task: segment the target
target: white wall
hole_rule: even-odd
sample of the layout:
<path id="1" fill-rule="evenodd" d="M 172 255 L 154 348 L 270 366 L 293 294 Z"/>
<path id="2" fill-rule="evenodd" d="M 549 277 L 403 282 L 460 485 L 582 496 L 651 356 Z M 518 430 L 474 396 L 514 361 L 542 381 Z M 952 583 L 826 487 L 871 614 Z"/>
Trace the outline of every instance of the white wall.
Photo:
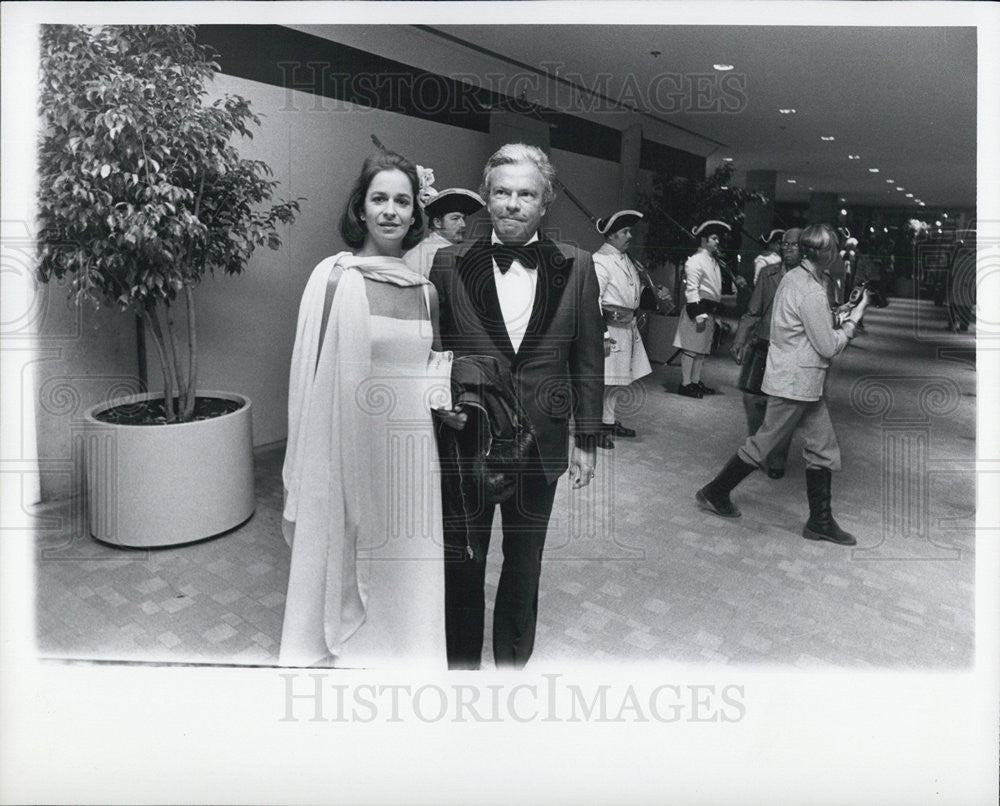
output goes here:
<path id="1" fill-rule="evenodd" d="M 264 123 L 253 139 L 240 144 L 244 156 L 266 160 L 279 183 L 277 198 L 305 197 L 297 223 L 282 232 L 283 245 L 279 251 L 258 250 L 240 277 L 208 277 L 196 293 L 200 363 L 198 388 L 205 390 L 235 391 L 249 396 L 254 402 L 254 443 L 260 446 L 286 437 L 287 376 L 299 300 L 311 269 L 325 256 L 344 249 L 336 227 L 348 192 L 372 146 L 370 134 L 416 163 L 435 168 L 437 188 L 452 186 L 478 188 L 482 166 L 491 152 L 489 134 L 361 107 L 225 75 L 217 77 L 210 95 L 236 93 L 248 98 Z M 89 316 L 79 333 L 60 343 L 59 354 L 41 368 L 40 387 L 57 374 L 73 379 L 86 403 L 101 401 L 110 387 L 136 374 L 134 320 L 105 314 Z M 616 209 L 620 182 L 619 164 L 555 149 L 551 155 L 561 179 L 599 217 Z M 552 205 L 543 226 L 591 251 L 602 242 L 584 215 L 564 196 Z M 65 459 L 74 416 L 57 410 L 41 414 L 40 454 L 49 459 Z M 54 290 L 50 303 L 53 330 L 65 329 L 78 313 L 61 307 L 59 292 Z M 74 491 L 67 475 L 51 474 L 45 480 L 45 497 L 61 497 Z M 473 57 L 456 50 L 447 54 L 451 73 L 481 69 Z M 148 375 L 152 390 L 162 387 L 157 359 L 150 343 Z M 413 36 L 412 29 L 401 29 L 400 36 Z"/>

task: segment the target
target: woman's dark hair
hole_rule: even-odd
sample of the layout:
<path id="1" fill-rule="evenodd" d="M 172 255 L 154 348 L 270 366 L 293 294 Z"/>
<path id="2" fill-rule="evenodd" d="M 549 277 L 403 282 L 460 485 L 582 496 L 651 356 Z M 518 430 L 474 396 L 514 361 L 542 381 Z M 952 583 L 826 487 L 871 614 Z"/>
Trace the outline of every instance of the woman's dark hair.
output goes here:
<path id="1" fill-rule="evenodd" d="M 370 185 L 376 175 L 383 171 L 398 170 L 404 173 L 410 181 L 413 203 L 413 222 L 403 239 L 402 245 L 404 250 L 411 248 L 421 241 L 423 234 L 423 213 L 417 201 L 419 183 L 415 166 L 399 154 L 389 151 L 381 150 L 365 159 L 361 172 L 355 183 L 340 219 L 339 227 L 342 238 L 347 245 L 354 249 L 361 248 L 368 233 L 367 227 L 362 219 L 365 198 Z"/>

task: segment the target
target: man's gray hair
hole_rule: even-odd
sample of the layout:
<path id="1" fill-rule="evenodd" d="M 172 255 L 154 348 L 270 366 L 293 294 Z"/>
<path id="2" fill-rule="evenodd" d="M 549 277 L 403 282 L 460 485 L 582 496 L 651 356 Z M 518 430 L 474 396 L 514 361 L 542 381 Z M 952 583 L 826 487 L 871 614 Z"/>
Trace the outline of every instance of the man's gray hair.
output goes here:
<path id="1" fill-rule="evenodd" d="M 504 145 L 491 156 L 484 167 L 482 183 L 479 192 L 484 199 L 488 198 L 490 183 L 490 175 L 493 169 L 502 165 L 522 163 L 526 162 L 534 164 L 540 173 L 545 184 L 545 189 L 543 195 L 543 203 L 549 205 L 556 197 L 554 186 L 556 172 L 545 152 L 539 147 L 523 143 L 509 143 Z"/>

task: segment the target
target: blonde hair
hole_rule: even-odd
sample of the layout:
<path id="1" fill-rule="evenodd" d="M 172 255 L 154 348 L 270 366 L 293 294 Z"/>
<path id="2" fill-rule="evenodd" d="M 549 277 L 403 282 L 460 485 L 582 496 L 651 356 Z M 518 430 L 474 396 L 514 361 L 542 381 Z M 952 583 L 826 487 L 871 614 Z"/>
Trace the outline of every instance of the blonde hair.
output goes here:
<path id="1" fill-rule="evenodd" d="M 545 185 L 542 202 L 548 206 L 555 198 L 554 183 L 556 172 L 545 152 L 539 147 L 523 143 L 508 143 L 496 151 L 488 160 L 484 168 L 482 183 L 479 189 L 480 195 L 487 199 L 489 193 L 491 172 L 497 167 L 503 165 L 523 163 L 531 163 L 535 165 L 542 177 Z"/>

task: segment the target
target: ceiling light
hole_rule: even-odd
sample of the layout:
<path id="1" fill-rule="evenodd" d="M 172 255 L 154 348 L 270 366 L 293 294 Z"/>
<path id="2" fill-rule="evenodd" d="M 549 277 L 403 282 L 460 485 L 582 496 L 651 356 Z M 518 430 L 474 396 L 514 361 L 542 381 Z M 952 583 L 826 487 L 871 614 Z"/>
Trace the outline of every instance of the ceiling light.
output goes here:
<path id="1" fill-rule="evenodd" d="M 713 64 L 713 68 L 718 71 L 729 71 L 735 68 L 732 64 L 719 63 L 715 63 L 717 64 Z"/>
<path id="2" fill-rule="evenodd" d="M 904 195 L 906 195 L 906 198 L 913 198 L 914 196 L 914 194 L 912 193 L 908 193 Z"/>
<path id="3" fill-rule="evenodd" d="M 842 216 L 846 216 L 847 214 L 847 210 L 845 209 L 841 209 L 840 213 Z"/>
<path id="4" fill-rule="evenodd" d="M 925 203 L 921 201 L 919 202 L 918 202 L 920 206 L 926 206 L 926 203 Z"/>
<path id="5" fill-rule="evenodd" d="M 852 155 L 848 155 L 848 159 L 851 160 L 860 160 L 860 155 L 854 154 L 850 154 Z"/>
<path id="6" fill-rule="evenodd" d="M 734 158 L 730 157 L 723 157 L 722 160 L 724 162 L 732 162 Z"/>
<path id="7" fill-rule="evenodd" d="M 794 179 L 786 179 L 787 183 L 794 184 L 796 184 L 798 180 Z"/>
<path id="8" fill-rule="evenodd" d="M 949 217 L 947 213 L 945 212 L 946 213 L 942 213 L 943 218 L 947 219 Z"/>
<path id="9" fill-rule="evenodd" d="M 889 231 L 887 227 L 883 227 L 883 232 L 887 234 Z"/>
<path id="10" fill-rule="evenodd" d="M 828 142 L 836 140 L 834 136 L 821 136 L 821 140 L 824 141 Z"/>
<path id="11" fill-rule="evenodd" d="M 896 189 L 898 191 L 904 191 L 905 189 L 904 187 L 900 186 L 896 186 L 895 190 Z"/>
<path id="12" fill-rule="evenodd" d="M 887 184 L 894 184 L 896 180 L 892 179 L 887 179 L 885 180 Z"/>
<path id="13" fill-rule="evenodd" d="M 942 226 L 942 224 L 941 220 L 937 220 L 935 223 L 935 226 L 940 227 Z"/>
<path id="14" fill-rule="evenodd" d="M 877 168 L 868 168 L 869 172 L 874 173 L 879 173 L 879 169 Z"/>
<path id="15" fill-rule="evenodd" d="M 779 108 L 779 113 L 787 115 L 790 114 L 795 114 L 796 110 L 793 108 Z"/>
<path id="16" fill-rule="evenodd" d="M 870 232 L 873 233 L 875 232 L 875 228 L 874 227 L 870 227 Z"/>

